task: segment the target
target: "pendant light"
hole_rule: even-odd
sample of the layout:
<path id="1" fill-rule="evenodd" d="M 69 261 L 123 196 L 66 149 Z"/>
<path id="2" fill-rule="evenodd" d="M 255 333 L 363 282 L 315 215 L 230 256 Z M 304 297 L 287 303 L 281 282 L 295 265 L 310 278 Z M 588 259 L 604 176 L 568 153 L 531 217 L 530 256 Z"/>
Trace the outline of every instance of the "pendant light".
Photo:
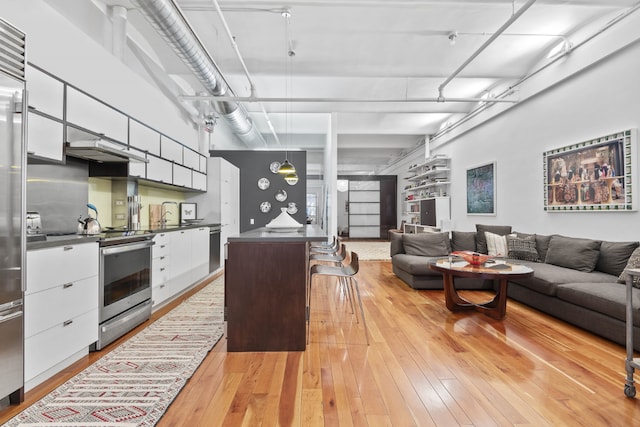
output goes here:
<path id="1" fill-rule="evenodd" d="M 299 178 L 296 172 L 286 174 L 284 178 L 286 182 L 290 185 L 294 185 L 298 182 Z"/>
<path id="2" fill-rule="evenodd" d="M 289 123 L 290 118 L 289 107 L 289 102 L 286 103 L 285 120 L 286 137 L 285 158 L 277 172 L 286 176 L 285 179 L 290 185 L 294 185 L 299 180 L 294 165 L 288 161 Z M 292 50 L 289 29 L 291 13 L 288 9 L 281 13 L 285 21 L 285 34 L 286 50 L 285 73 L 285 97 L 289 99 L 290 68 L 291 58 L 296 55 L 293 49 Z"/>

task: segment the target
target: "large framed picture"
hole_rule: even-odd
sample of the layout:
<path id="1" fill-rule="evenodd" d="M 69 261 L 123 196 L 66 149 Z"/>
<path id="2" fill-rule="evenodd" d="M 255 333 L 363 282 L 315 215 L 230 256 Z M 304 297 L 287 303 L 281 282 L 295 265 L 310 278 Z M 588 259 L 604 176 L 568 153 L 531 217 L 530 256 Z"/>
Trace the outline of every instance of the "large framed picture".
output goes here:
<path id="1" fill-rule="evenodd" d="M 549 212 L 585 211 L 590 212 L 635 210 L 633 202 L 632 181 L 634 166 L 635 140 L 635 129 L 620 132 L 562 147 L 545 152 L 543 158 L 544 184 L 544 209 Z"/>
<path id="2" fill-rule="evenodd" d="M 496 215 L 496 163 L 492 162 L 483 165 L 467 169 L 466 174 L 467 210 L 467 215 Z"/>

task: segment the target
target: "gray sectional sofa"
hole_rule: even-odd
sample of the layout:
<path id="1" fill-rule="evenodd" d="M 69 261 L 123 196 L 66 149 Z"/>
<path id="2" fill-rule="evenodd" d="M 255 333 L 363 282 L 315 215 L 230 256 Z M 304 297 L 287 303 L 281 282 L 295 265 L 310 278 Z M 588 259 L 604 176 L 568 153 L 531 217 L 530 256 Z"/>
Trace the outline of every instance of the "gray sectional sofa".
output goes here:
<path id="1" fill-rule="evenodd" d="M 449 233 L 423 233 L 413 234 L 391 233 L 391 252 L 393 272 L 413 289 L 442 289 L 442 278 L 440 274 L 431 270 L 428 265 L 453 251 L 469 250 L 487 254 L 486 232 L 505 237 L 508 243 L 506 258 L 511 261 L 529 266 L 534 270 L 534 275 L 529 278 L 510 281 L 507 296 L 541 311 L 622 345 L 626 343 L 626 287 L 623 281 L 625 267 L 640 268 L 640 250 L 638 242 L 612 242 L 555 235 L 542 235 L 513 232 L 510 226 L 478 225 L 475 232 L 453 231 Z M 634 324 L 634 345 L 640 352 L 640 289 L 634 285 L 633 292 Z M 494 282 L 468 278 L 456 278 L 455 284 L 457 289 L 494 289 Z"/>

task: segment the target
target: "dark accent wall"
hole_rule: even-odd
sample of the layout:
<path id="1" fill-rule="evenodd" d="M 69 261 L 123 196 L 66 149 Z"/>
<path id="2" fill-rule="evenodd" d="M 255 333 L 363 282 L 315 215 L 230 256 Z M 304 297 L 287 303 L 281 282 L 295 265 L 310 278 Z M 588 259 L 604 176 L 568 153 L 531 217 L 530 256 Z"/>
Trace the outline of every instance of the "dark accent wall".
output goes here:
<path id="1" fill-rule="evenodd" d="M 222 157 L 239 168 L 240 180 L 240 233 L 264 226 L 279 215 L 282 207 L 287 207 L 289 202 L 295 202 L 299 211 L 292 216 L 298 223 L 306 224 L 306 193 L 307 179 L 306 175 L 307 163 L 307 151 L 293 151 L 286 153 L 282 151 L 261 151 L 211 150 L 211 156 Z M 275 161 L 282 163 L 285 158 L 285 153 L 290 162 L 295 166 L 299 179 L 298 183 L 292 186 L 285 181 L 283 175 L 272 173 L 270 169 L 271 163 Z M 270 185 L 268 189 L 262 191 L 258 186 L 258 180 L 263 177 L 269 179 Z M 287 199 L 282 202 L 276 201 L 275 196 L 280 189 L 287 192 Z M 271 202 L 271 210 L 267 213 L 261 213 L 260 204 L 265 201 Z M 254 219 L 254 224 L 250 224 L 250 219 Z"/>
<path id="2" fill-rule="evenodd" d="M 388 235 L 388 230 L 398 228 L 397 219 L 397 175 L 341 175 L 337 178 L 352 181 L 380 181 L 380 236 L 383 238 Z"/>

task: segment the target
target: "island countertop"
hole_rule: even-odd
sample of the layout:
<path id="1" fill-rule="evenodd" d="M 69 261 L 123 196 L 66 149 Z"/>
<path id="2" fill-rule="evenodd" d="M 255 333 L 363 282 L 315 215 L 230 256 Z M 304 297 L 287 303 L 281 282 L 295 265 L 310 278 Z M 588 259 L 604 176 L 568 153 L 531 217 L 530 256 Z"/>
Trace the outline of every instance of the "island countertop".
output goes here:
<path id="1" fill-rule="evenodd" d="M 266 227 L 261 227 L 241 233 L 238 235 L 228 237 L 228 242 L 243 242 L 247 243 L 256 242 L 314 242 L 327 241 L 327 234 L 319 225 L 305 225 L 299 231 L 283 232 L 279 232 L 273 231 Z"/>

